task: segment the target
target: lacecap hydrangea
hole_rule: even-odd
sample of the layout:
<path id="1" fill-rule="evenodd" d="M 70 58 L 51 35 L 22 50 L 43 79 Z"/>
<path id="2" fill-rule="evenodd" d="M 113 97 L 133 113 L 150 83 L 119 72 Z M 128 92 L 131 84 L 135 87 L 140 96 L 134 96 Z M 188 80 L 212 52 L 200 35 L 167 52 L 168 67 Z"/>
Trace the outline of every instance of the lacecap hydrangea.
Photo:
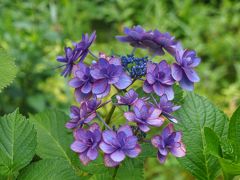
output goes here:
<path id="1" fill-rule="evenodd" d="M 116 39 L 121 42 L 130 44 L 133 48 L 132 54 L 113 55 L 109 56 L 101 51 L 97 56 L 89 49 L 96 38 L 96 34 L 94 31 L 90 36 L 87 34 L 83 35 L 81 41 L 77 43 L 73 43 L 73 47 L 65 47 L 65 55 L 57 57 L 57 61 L 62 63 L 63 70 L 61 75 L 65 77 L 70 76 L 69 86 L 74 88 L 74 94 L 77 105 L 70 106 L 70 118 L 65 127 L 73 131 L 74 140 L 71 146 L 72 150 L 77 153 L 82 164 L 86 165 L 103 154 L 103 160 L 106 167 L 114 167 L 119 165 L 126 157 L 136 158 L 142 151 L 141 143 L 147 143 L 152 144 L 157 151 L 156 156 L 160 163 L 164 163 L 169 153 L 177 157 L 183 157 L 186 153 L 186 149 L 182 140 L 182 133 L 174 130 L 174 124 L 178 123 L 178 119 L 174 117 L 173 113 L 182 107 L 173 103 L 174 97 L 174 86 L 180 86 L 183 90 L 192 91 L 194 88 L 194 84 L 200 80 L 194 68 L 199 65 L 200 60 L 197 56 L 195 51 L 184 49 L 181 44 L 169 33 L 163 33 L 158 30 L 151 30 L 147 31 L 140 26 L 136 26 L 132 28 L 124 28 L 125 35 L 116 36 Z M 121 108 L 122 115 L 125 119 L 121 125 L 115 126 L 115 122 L 119 119 L 112 119 L 116 108 Z M 142 57 L 136 56 L 136 49 L 146 49 L 148 53 Z M 160 58 L 168 52 L 175 62 L 168 64 L 169 60 Z M 158 133 L 147 139 L 146 136 L 153 129 L 159 129 Z M 103 116 L 100 108 L 111 105 L 109 111 Z M 113 96 L 112 91 L 117 92 Z M 88 64 L 85 62 L 88 57 Z M 90 64 L 89 60 L 93 60 Z"/>

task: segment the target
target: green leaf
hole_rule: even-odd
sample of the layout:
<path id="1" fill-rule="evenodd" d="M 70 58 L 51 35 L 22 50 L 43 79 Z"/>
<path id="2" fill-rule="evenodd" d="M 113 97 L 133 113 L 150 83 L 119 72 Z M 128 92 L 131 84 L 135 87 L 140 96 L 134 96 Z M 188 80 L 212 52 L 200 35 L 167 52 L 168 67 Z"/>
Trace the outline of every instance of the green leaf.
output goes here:
<path id="1" fill-rule="evenodd" d="M 119 169 L 118 167 L 115 178 L 121 180 L 127 179 L 134 180 L 143 180 L 144 170 L 144 162 L 143 160 L 138 158 L 134 159 L 127 158 L 129 159 L 125 159 L 121 165 L 119 165 Z"/>
<path id="2" fill-rule="evenodd" d="M 33 126 L 25 117 L 20 114 L 18 110 L 16 110 L 12 113 L 4 116 L 0 118 L 0 174 L 5 175 L 16 175 L 20 169 L 27 165 L 32 159 L 35 153 L 37 143 L 36 136 L 36 131 Z"/>
<path id="3" fill-rule="evenodd" d="M 199 179 L 207 179 L 211 180 L 215 178 L 220 170 L 220 166 L 217 158 L 207 153 L 206 140 L 204 134 L 204 127 L 209 127 L 215 132 L 217 136 L 222 137 L 226 137 L 227 135 L 228 119 L 224 113 L 216 108 L 214 105 L 205 98 L 200 96 L 193 93 L 188 93 L 181 108 L 175 114 L 179 121 L 176 125 L 177 130 L 183 131 L 183 142 L 185 143 L 187 152 L 185 157 L 181 158 L 178 158 L 180 164 L 184 167 Z"/>
<path id="4" fill-rule="evenodd" d="M 207 127 L 205 127 L 204 130 L 204 132 L 206 143 L 208 153 L 209 153 L 217 157 L 221 157 L 222 151 L 221 153 L 221 148 L 219 139 L 218 137 L 213 130 Z"/>
<path id="5" fill-rule="evenodd" d="M 67 132 L 69 131 L 65 128 L 65 123 L 67 122 L 69 118 L 66 114 L 61 111 L 53 110 L 48 110 L 46 111 L 33 116 L 31 114 L 30 116 L 30 120 L 34 125 L 37 131 L 37 140 L 38 144 L 37 149 L 37 154 L 43 159 L 51 159 L 56 158 L 65 160 L 71 167 L 77 171 L 79 171 L 76 167 L 77 164 L 80 164 L 79 159 L 75 153 L 70 149 L 70 145 L 73 141 L 73 137 L 71 132 Z"/>
<path id="6" fill-rule="evenodd" d="M 74 172 L 73 170 L 65 160 L 61 159 L 44 159 L 46 160 L 41 160 L 37 162 L 31 164 L 27 167 L 22 170 L 20 175 L 18 178 L 18 180 L 46 180 L 50 179 L 55 180 L 73 180 L 82 179 L 81 177 L 77 177 Z"/>
<path id="7" fill-rule="evenodd" d="M 233 160 L 236 162 L 240 163 L 240 107 L 238 107 L 236 111 L 234 113 L 230 120 L 229 128 L 228 133 L 228 137 L 230 140 L 233 146 L 234 152 L 234 156 L 235 156 Z"/>
<path id="8" fill-rule="evenodd" d="M 174 84 L 173 88 L 174 92 L 174 96 L 173 103 L 177 105 L 181 105 L 183 103 L 184 99 L 183 92 L 182 88 L 179 87 L 181 86 Z"/>
<path id="9" fill-rule="evenodd" d="M 240 163 L 235 163 L 230 160 L 225 159 L 221 158 L 219 160 L 224 173 L 224 174 L 239 175 L 240 175 Z"/>
<path id="10" fill-rule="evenodd" d="M 0 49 L 0 81 L 0 91 L 1 93 L 2 89 L 6 87 L 12 82 L 16 75 L 17 71 L 17 69 L 15 65 L 14 60 L 6 51 L 1 48 Z"/>
<path id="11" fill-rule="evenodd" d="M 142 151 L 139 155 L 138 158 L 143 158 L 143 159 L 151 157 L 157 157 L 157 149 L 153 147 L 151 143 L 149 143 L 151 142 L 147 143 L 146 142 L 141 144 L 140 145 L 142 149 Z"/>

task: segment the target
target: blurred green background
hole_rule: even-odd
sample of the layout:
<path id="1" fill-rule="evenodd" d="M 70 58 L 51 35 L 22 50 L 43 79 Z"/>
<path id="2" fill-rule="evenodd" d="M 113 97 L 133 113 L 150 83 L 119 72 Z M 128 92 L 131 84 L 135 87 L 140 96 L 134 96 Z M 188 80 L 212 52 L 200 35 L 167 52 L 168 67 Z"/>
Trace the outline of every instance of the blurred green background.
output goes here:
<path id="1" fill-rule="evenodd" d="M 16 107 L 20 107 L 20 111 L 24 114 L 40 112 L 49 107 L 59 108 L 67 110 L 73 101 L 73 93 L 67 85 L 67 80 L 59 76 L 60 70 L 55 68 L 59 65 L 55 60 L 56 56 L 63 54 L 63 47 L 81 39 L 81 33 L 97 31 L 97 41 L 91 48 L 96 55 L 100 51 L 108 53 L 127 54 L 133 49 L 116 41 L 114 36 L 121 34 L 124 26 L 142 25 L 145 29 L 158 29 L 163 32 L 168 31 L 183 43 L 184 47 L 195 50 L 202 59 L 202 63 L 197 69 L 202 81 L 196 85 L 195 91 L 211 99 L 220 108 L 230 115 L 239 103 L 240 97 L 240 1 L 222 0 L 183 0 L 179 1 L 161 0 L 78 0 L 74 1 L 62 0 L 55 1 L 39 0 L 26 1 L 8 0 L 0 0 L 0 46 L 7 50 L 16 60 L 18 68 L 18 73 L 14 82 L 0 94 L 0 115 L 13 111 Z M 194 179 L 180 167 L 175 159 L 171 157 L 164 166 L 158 164 L 156 160 L 150 159 L 146 162 L 145 175 L 146 179 L 160 180 L 165 179 Z M 146 51 L 142 50 L 138 55 L 146 55 Z"/>

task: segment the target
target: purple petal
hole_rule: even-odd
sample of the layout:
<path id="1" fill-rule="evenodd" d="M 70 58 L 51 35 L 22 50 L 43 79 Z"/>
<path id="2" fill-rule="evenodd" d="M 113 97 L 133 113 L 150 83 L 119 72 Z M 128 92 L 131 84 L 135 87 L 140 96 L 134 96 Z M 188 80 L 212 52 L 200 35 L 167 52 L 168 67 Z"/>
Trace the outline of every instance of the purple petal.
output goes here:
<path id="1" fill-rule="evenodd" d="M 193 91 L 194 87 L 194 83 L 188 80 L 188 79 L 185 74 L 182 79 L 180 80 L 182 81 L 179 81 L 180 86 L 184 89 L 189 91 Z"/>
<path id="2" fill-rule="evenodd" d="M 174 92 L 172 86 L 165 86 L 164 89 L 164 91 L 167 96 L 168 100 L 173 100 L 174 96 Z"/>
<path id="3" fill-rule="evenodd" d="M 113 144 L 115 144 L 117 140 L 116 135 L 117 134 L 113 131 L 109 130 L 105 130 L 102 134 L 104 142 L 110 145 Z"/>
<path id="4" fill-rule="evenodd" d="M 191 82 L 199 82 L 200 80 L 199 76 L 197 74 L 193 69 L 189 68 L 184 68 L 184 71 L 186 75 Z"/>
<path id="5" fill-rule="evenodd" d="M 74 78 L 70 80 L 68 84 L 70 84 L 68 85 L 74 88 L 77 88 L 81 86 L 82 86 L 83 82 L 77 78 Z"/>
<path id="6" fill-rule="evenodd" d="M 93 69 L 95 70 L 91 70 L 90 73 L 93 78 L 97 80 L 99 79 L 103 79 L 104 78 L 103 74 L 102 74 L 100 69 Z"/>
<path id="7" fill-rule="evenodd" d="M 157 147 L 161 144 L 160 137 L 160 136 L 156 135 L 152 137 L 151 142 L 154 147 L 159 148 Z"/>
<path id="8" fill-rule="evenodd" d="M 125 155 L 122 150 L 117 150 L 110 155 L 110 156 L 113 161 L 117 162 L 121 162 L 123 159 L 124 161 Z"/>
<path id="9" fill-rule="evenodd" d="M 189 65 L 189 66 L 193 68 L 194 67 L 198 66 L 201 61 L 201 59 L 199 58 L 194 58 L 193 63 Z"/>
<path id="10" fill-rule="evenodd" d="M 128 87 L 132 82 L 131 78 L 125 73 L 122 73 L 120 77 L 119 76 L 119 80 L 116 84 L 115 82 L 115 86 L 119 89 L 124 89 Z"/>
<path id="11" fill-rule="evenodd" d="M 182 70 L 180 66 L 174 63 L 171 67 L 172 75 L 172 76 L 176 81 L 180 81 L 182 78 Z"/>
<path id="12" fill-rule="evenodd" d="M 162 134 L 163 138 L 165 139 L 171 135 L 174 131 L 173 126 L 173 124 L 169 123 L 171 124 L 169 124 L 163 129 Z"/>
<path id="13" fill-rule="evenodd" d="M 67 59 L 63 56 L 57 56 L 57 58 L 56 58 L 58 62 L 67 62 Z"/>
<path id="14" fill-rule="evenodd" d="M 79 157 L 81 162 L 85 165 L 86 165 L 91 161 L 88 157 L 86 152 L 85 152 L 79 155 Z"/>
<path id="15" fill-rule="evenodd" d="M 106 155 L 105 153 L 104 158 L 104 163 L 106 167 L 117 167 L 115 166 L 119 165 L 120 162 L 116 162 L 111 159 L 110 155 Z"/>
<path id="16" fill-rule="evenodd" d="M 106 142 L 101 142 L 99 145 L 100 148 L 104 153 L 109 154 L 113 153 L 116 149 L 115 147 L 114 149 L 114 146 L 104 143 Z"/>
<path id="17" fill-rule="evenodd" d="M 88 147 L 85 143 L 83 143 L 80 141 L 74 141 L 71 145 L 71 149 L 74 151 L 78 153 L 81 153 L 85 151 Z"/>
<path id="18" fill-rule="evenodd" d="M 147 73 L 146 78 L 147 78 L 147 82 L 150 84 L 154 84 L 155 83 L 155 79 L 152 73 Z"/>
<path id="19" fill-rule="evenodd" d="M 141 124 L 137 125 L 139 126 L 140 130 L 144 132 L 148 132 L 150 129 L 147 125 Z"/>
<path id="20" fill-rule="evenodd" d="M 131 127 L 128 125 L 124 125 L 122 126 L 118 129 L 117 133 L 123 132 L 128 136 L 132 136 L 133 134 Z"/>
<path id="21" fill-rule="evenodd" d="M 178 157 L 182 157 L 186 155 L 186 150 L 184 145 L 181 141 L 180 143 L 176 143 L 176 145 L 170 149 L 171 153 L 175 156 Z"/>
<path id="22" fill-rule="evenodd" d="M 163 164 L 166 160 L 167 156 L 165 156 L 161 155 L 159 151 L 158 150 L 157 157 L 158 159 L 161 164 Z"/>
<path id="23" fill-rule="evenodd" d="M 95 149 L 88 148 L 90 149 L 87 151 L 87 157 L 91 160 L 95 160 L 97 158 L 98 154 L 98 153 L 97 149 L 93 148 Z"/>
<path id="24" fill-rule="evenodd" d="M 125 151 L 126 155 L 132 158 L 133 158 L 137 157 L 140 153 L 141 151 L 141 147 L 137 144 L 134 149 L 130 149 Z"/>
<path id="25" fill-rule="evenodd" d="M 147 65 L 147 73 L 151 73 L 155 70 L 156 66 L 157 65 L 151 62 L 148 62 Z"/>
<path id="26" fill-rule="evenodd" d="M 82 93 L 80 88 L 75 89 L 75 92 L 74 92 L 77 102 L 81 102 L 86 100 L 90 98 L 92 94 L 93 93 L 90 93 L 86 94 Z"/>
<path id="27" fill-rule="evenodd" d="M 153 85 L 153 89 L 155 93 L 159 96 L 162 96 L 164 93 L 164 88 L 160 83 L 156 83 Z"/>
<path id="28" fill-rule="evenodd" d="M 148 119 L 147 122 L 148 124 L 154 126 L 159 127 L 164 123 L 164 119 L 161 117 L 154 119 Z"/>
<path id="29" fill-rule="evenodd" d="M 86 83 L 82 86 L 81 91 L 86 94 L 91 92 L 92 86 L 93 85 L 89 82 Z"/>
<path id="30" fill-rule="evenodd" d="M 143 90 L 147 93 L 151 93 L 153 90 L 152 84 L 151 86 L 147 81 L 144 81 Z"/>
<path id="31" fill-rule="evenodd" d="M 132 112 L 125 112 L 124 114 L 125 118 L 129 121 L 134 121 L 135 119 L 135 114 Z"/>
<path id="32" fill-rule="evenodd" d="M 84 121 L 84 123 L 88 123 L 93 120 L 96 116 L 96 113 L 91 113 Z"/>
<path id="33" fill-rule="evenodd" d="M 137 144 L 137 140 L 138 140 L 136 136 L 129 136 L 128 138 L 127 136 L 125 143 L 125 147 L 123 148 L 128 149 L 133 149 L 136 145 Z"/>
<path id="34" fill-rule="evenodd" d="M 147 118 L 150 119 L 154 119 L 159 117 L 162 111 L 160 109 L 154 108 L 149 117 Z"/>
<path id="35" fill-rule="evenodd" d="M 96 130 L 100 130 L 100 126 L 96 123 L 93 123 L 89 128 L 90 131 L 93 132 Z"/>
<path id="36" fill-rule="evenodd" d="M 92 92 L 95 94 L 99 94 L 104 93 L 104 92 L 107 88 L 108 84 L 106 79 L 100 79 L 102 80 L 98 80 L 94 82 Z"/>
<path id="37" fill-rule="evenodd" d="M 97 95 L 97 98 L 102 98 L 108 95 L 111 89 L 111 86 L 109 85 L 107 85 L 107 87 L 103 93 Z"/>

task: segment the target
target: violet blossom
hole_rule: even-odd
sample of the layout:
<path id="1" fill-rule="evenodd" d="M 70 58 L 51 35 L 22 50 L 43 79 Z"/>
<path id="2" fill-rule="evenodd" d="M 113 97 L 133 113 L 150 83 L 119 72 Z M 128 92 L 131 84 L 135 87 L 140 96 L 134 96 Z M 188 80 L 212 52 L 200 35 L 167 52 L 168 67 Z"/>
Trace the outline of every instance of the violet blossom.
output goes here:
<path id="1" fill-rule="evenodd" d="M 133 134 L 132 130 L 129 125 L 125 125 L 120 127 L 117 131 L 117 132 L 110 130 L 105 130 L 102 134 L 102 141 L 99 146 L 101 150 L 105 153 L 104 158 L 105 166 L 110 167 L 114 167 L 124 160 L 126 156 L 133 158 L 137 157 L 141 151 L 141 147 L 139 145 L 137 141 L 137 137 L 133 135 Z"/>
<path id="2" fill-rule="evenodd" d="M 70 121 L 66 123 L 66 127 L 69 129 L 74 129 L 80 127 L 84 124 L 88 123 L 93 120 L 96 116 L 96 110 L 99 106 L 101 102 L 96 99 L 91 99 L 91 100 L 84 102 L 81 105 L 79 109 L 77 106 L 71 106 L 70 111 Z"/>
<path id="3" fill-rule="evenodd" d="M 168 126 L 164 128 L 161 134 L 162 135 L 157 135 L 153 137 L 151 141 L 154 147 L 158 148 L 158 150 L 157 157 L 160 163 L 164 163 L 166 159 L 169 152 L 171 152 L 174 156 L 178 157 L 182 157 L 185 156 L 186 152 L 185 146 L 182 142 L 182 133 L 180 132 L 174 132 L 173 125 L 174 124 L 168 124 Z"/>
<path id="4" fill-rule="evenodd" d="M 154 92 L 159 96 L 166 94 L 169 100 L 172 100 L 174 97 L 174 92 L 172 86 L 174 83 L 175 82 L 171 74 L 171 69 L 170 67 L 165 60 L 163 60 L 158 64 L 150 62 L 148 62 L 147 66 L 147 70 L 146 79 L 143 86 L 143 90 L 147 93 L 151 93 Z"/>
<path id="5" fill-rule="evenodd" d="M 90 73 L 94 79 L 93 88 L 92 90 L 93 94 L 97 95 L 97 97 L 104 97 L 108 95 L 110 91 L 112 85 L 119 89 L 124 89 L 128 87 L 131 83 L 132 81 L 130 77 L 124 72 L 119 59 L 117 58 L 112 57 L 108 62 L 108 60 L 104 58 L 100 58 L 99 61 L 95 64 L 93 64 Z"/>
<path id="6" fill-rule="evenodd" d="M 91 161 L 96 159 L 98 155 L 98 152 L 99 144 L 101 140 L 101 133 L 99 125 L 96 123 L 95 123 L 91 125 L 88 130 L 80 128 L 75 131 L 74 130 L 74 134 L 75 140 L 71 146 L 71 149 L 79 154 L 79 157 L 81 161 L 84 165 L 86 165 Z"/>
<path id="7" fill-rule="evenodd" d="M 191 91 L 194 89 L 194 83 L 200 81 L 200 79 L 196 72 L 195 73 L 194 67 L 198 66 L 201 61 L 201 59 L 196 56 L 196 52 L 192 50 L 185 50 L 182 47 L 180 43 L 175 46 L 176 52 L 176 54 L 175 58 L 177 63 L 174 63 L 172 66 L 172 75 L 175 80 L 179 82 L 180 86 L 184 89 Z"/>
<path id="8" fill-rule="evenodd" d="M 123 96 L 121 96 L 117 95 L 116 97 L 118 101 L 118 104 L 121 105 L 128 105 L 130 106 L 134 104 L 138 99 L 138 94 L 132 89 L 131 89 Z"/>
<path id="9" fill-rule="evenodd" d="M 80 63 L 74 66 L 74 76 L 69 82 L 69 86 L 75 88 L 75 96 L 77 101 L 80 102 L 89 99 L 92 95 L 93 79 L 90 73 L 90 68 L 85 65 L 86 64 Z"/>
<path id="10" fill-rule="evenodd" d="M 159 127 L 163 124 L 164 120 L 161 116 L 160 118 L 161 112 L 161 110 L 157 109 L 159 108 L 156 108 L 150 104 L 148 104 L 143 100 L 139 99 L 134 105 L 133 108 L 133 112 L 125 112 L 124 115 L 127 120 L 131 122 L 136 122 L 141 131 L 146 132 L 150 130 L 149 126 L 154 126 Z"/>

